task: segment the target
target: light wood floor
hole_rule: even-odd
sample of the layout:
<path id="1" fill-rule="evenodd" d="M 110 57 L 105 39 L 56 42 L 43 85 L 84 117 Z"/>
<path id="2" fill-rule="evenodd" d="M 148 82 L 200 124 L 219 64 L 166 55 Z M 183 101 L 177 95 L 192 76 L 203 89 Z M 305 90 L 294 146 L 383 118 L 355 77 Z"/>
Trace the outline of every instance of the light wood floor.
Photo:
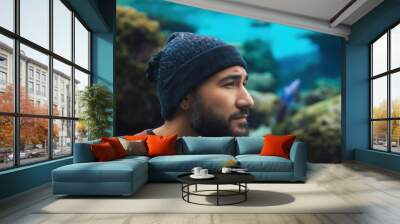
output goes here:
<path id="1" fill-rule="evenodd" d="M 26 223 L 30 224 L 71 223 L 82 223 L 86 224 L 93 223 L 118 224 L 159 224 L 178 224 L 182 223 L 215 224 L 226 223 L 233 224 L 244 223 L 248 224 L 259 223 L 302 223 L 306 224 L 321 223 L 359 223 L 400 224 L 400 174 L 387 171 L 357 163 L 345 163 L 341 164 L 309 164 L 308 183 L 317 183 L 349 202 L 354 201 L 365 203 L 369 206 L 364 207 L 361 213 L 353 214 L 235 214 L 115 214 L 38 214 L 32 212 L 37 208 L 55 200 L 51 193 L 50 185 L 45 185 L 4 200 L 0 202 L 0 223 Z"/>

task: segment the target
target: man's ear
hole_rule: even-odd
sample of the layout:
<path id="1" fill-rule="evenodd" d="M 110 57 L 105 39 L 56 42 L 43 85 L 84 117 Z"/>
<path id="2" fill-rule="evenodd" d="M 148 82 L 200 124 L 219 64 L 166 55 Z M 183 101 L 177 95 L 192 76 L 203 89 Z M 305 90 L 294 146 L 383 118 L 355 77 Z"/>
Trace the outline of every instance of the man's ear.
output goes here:
<path id="1" fill-rule="evenodd" d="M 179 106 L 181 109 L 186 111 L 187 110 L 190 108 L 190 100 L 191 96 L 190 98 L 187 94 L 181 101 Z"/>
<path id="2" fill-rule="evenodd" d="M 194 101 L 194 99 L 196 96 L 196 90 L 192 90 L 184 96 L 179 105 L 180 108 L 185 111 L 190 109 L 190 108 Z"/>
<path id="3" fill-rule="evenodd" d="M 197 94 L 197 90 L 196 88 L 191 90 L 184 96 L 179 105 L 179 108 L 185 111 L 189 110 L 191 106 L 195 101 L 195 99 Z"/>

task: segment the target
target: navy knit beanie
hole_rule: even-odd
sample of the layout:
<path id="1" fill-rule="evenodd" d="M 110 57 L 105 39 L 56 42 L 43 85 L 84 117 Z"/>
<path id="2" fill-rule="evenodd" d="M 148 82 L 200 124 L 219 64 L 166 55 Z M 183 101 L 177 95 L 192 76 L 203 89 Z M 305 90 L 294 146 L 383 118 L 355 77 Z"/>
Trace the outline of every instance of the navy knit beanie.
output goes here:
<path id="1" fill-rule="evenodd" d="M 161 105 L 161 113 L 164 120 L 169 120 L 185 95 L 192 89 L 199 85 L 200 83 L 216 73 L 228 67 L 239 65 L 246 69 L 246 63 L 237 50 L 232 46 L 212 37 L 202 36 L 187 32 L 174 32 L 167 40 L 167 42 L 162 50 L 156 54 L 149 60 L 146 72 L 149 80 L 156 83 L 157 94 Z"/>

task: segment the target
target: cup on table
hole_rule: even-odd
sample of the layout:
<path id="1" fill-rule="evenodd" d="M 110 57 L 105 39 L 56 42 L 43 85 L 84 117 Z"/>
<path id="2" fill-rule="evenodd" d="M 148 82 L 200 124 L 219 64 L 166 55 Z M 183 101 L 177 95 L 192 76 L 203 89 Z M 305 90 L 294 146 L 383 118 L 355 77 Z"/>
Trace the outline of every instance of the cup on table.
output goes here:
<path id="1" fill-rule="evenodd" d="M 229 173 L 233 170 L 231 168 L 227 167 L 222 167 L 222 168 L 221 172 L 224 173 Z"/>
<path id="2" fill-rule="evenodd" d="M 202 169 L 202 167 L 194 167 L 195 168 L 192 168 L 191 172 L 195 175 L 197 175 L 198 176 L 202 174 L 200 173 Z"/>
<path id="3" fill-rule="evenodd" d="M 200 176 L 207 176 L 208 174 L 208 169 L 201 169 L 200 172 Z"/>

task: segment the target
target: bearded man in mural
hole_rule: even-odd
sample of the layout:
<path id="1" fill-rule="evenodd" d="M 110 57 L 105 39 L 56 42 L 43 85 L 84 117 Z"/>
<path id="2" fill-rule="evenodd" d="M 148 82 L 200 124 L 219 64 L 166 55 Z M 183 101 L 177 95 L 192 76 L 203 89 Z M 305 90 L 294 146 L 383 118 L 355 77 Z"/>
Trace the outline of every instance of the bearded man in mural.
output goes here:
<path id="1" fill-rule="evenodd" d="M 176 134 L 180 136 L 245 136 L 249 133 L 248 123 L 249 109 L 254 106 L 254 101 L 245 87 L 247 80 L 246 63 L 236 48 L 212 37 L 202 36 L 187 32 L 175 32 L 168 38 L 164 48 L 149 60 L 146 72 L 148 80 L 155 82 L 157 93 L 161 107 L 161 114 L 164 120 L 164 124 L 157 128 L 144 130 L 136 135 L 160 135 L 164 136 Z"/>

